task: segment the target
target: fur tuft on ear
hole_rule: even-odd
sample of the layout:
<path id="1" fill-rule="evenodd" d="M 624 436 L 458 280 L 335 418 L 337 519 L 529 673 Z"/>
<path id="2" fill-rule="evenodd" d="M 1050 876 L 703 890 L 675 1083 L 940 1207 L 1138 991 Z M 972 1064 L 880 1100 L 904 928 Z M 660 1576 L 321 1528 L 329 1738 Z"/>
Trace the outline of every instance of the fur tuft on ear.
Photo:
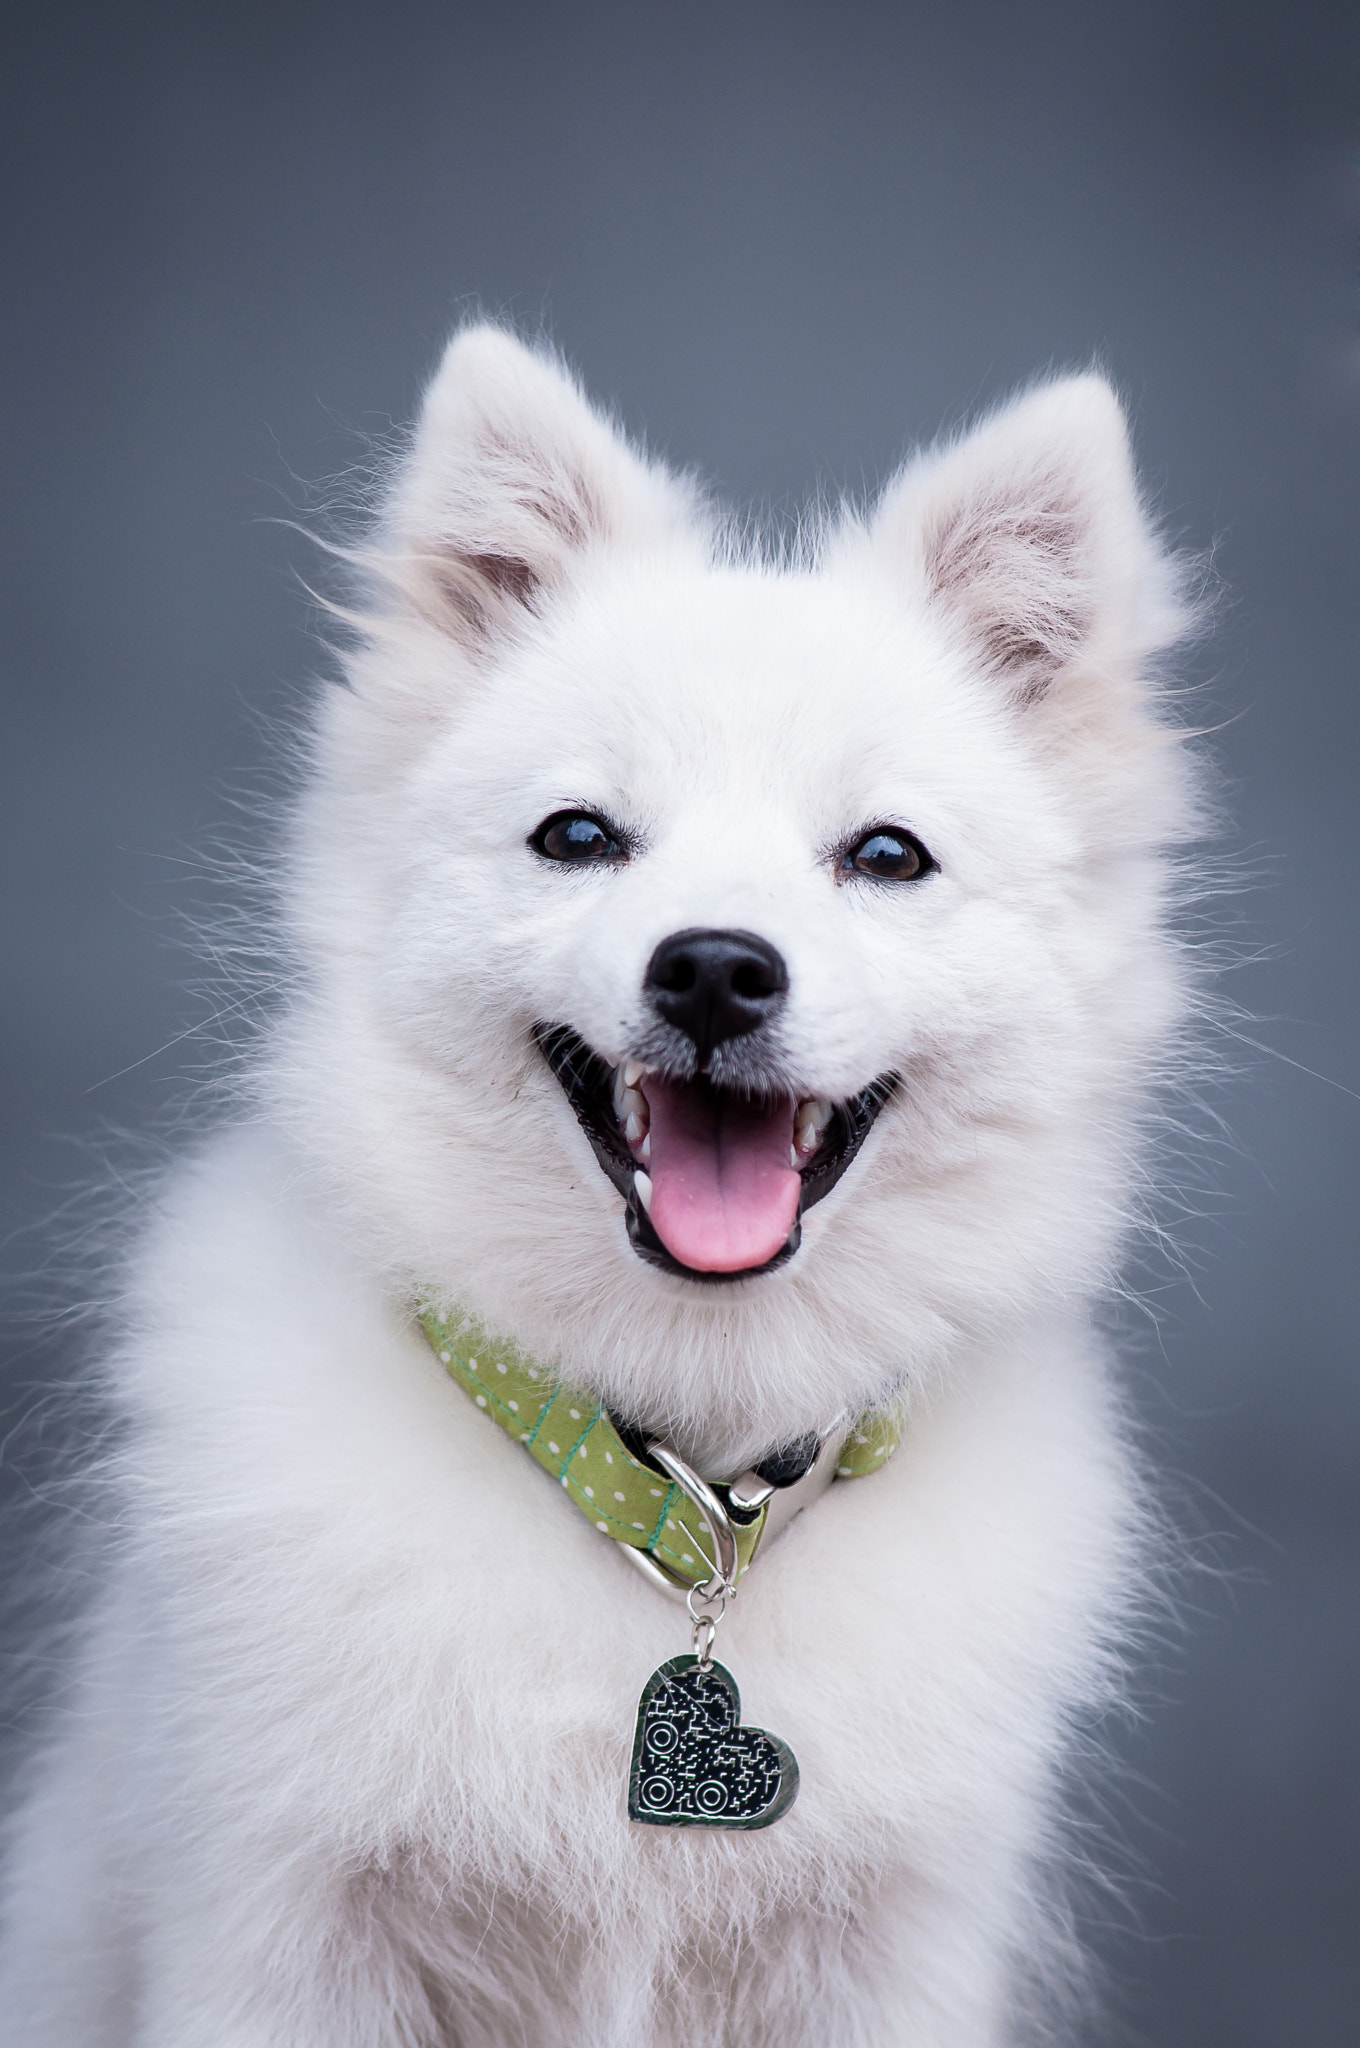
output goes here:
<path id="1" fill-rule="evenodd" d="M 604 545 L 642 553 L 698 535 L 700 499 L 693 485 L 643 458 L 588 402 L 562 360 L 546 348 L 532 348 L 504 329 L 480 323 L 455 335 L 427 391 L 409 450 L 388 508 L 384 570 L 411 599 L 459 636 L 484 639 L 512 628 L 549 593 L 564 584 L 585 552 Z"/>
<path id="2" fill-rule="evenodd" d="M 1019 398 L 958 439 L 914 458 L 887 488 L 872 523 L 872 542 L 881 565 L 909 581 L 964 639 L 972 658 L 1021 705 L 1043 697 L 1057 677 L 1079 668 L 1130 679 L 1147 656 L 1182 636 L 1190 617 L 1180 599 L 1176 566 L 1159 546 L 1139 500 L 1122 409 L 1111 387 L 1098 374 L 1059 379 Z"/>

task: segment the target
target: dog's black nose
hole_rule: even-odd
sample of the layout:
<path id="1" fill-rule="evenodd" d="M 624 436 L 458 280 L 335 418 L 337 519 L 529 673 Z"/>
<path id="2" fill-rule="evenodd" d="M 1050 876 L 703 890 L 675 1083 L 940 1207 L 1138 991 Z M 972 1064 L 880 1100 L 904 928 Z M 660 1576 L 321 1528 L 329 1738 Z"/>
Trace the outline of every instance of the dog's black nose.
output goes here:
<path id="1" fill-rule="evenodd" d="M 694 1042 L 701 1073 L 716 1045 L 749 1033 L 768 1021 L 779 1007 L 788 988 L 788 973 L 780 953 L 764 939 L 745 931 L 690 929 L 669 936 L 658 945 L 646 969 L 645 988 L 657 1013 Z"/>

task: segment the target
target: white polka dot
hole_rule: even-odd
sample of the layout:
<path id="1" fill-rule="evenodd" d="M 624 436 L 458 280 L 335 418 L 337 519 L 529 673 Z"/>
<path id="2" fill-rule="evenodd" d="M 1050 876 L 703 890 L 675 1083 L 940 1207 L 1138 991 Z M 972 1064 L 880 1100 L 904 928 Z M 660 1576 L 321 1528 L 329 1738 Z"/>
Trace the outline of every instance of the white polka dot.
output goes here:
<path id="1" fill-rule="evenodd" d="M 644 1531 L 644 1526 L 642 1523 L 634 1521 L 631 1525 L 635 1530 Z"/>
<path id="2" fill-rule="evenodd" d="M 836 1468 L 837 1476 L 853 1476 L 851 1467 L 847 1465 L 843 1465 Z"/>
<path id="3" fill-rule="evenodd" d="M 441 1361 L 447 1364 L 451 1362 L 451 1353 L 447 1350 L 441 1350 L 439 1354 Z"/>
<path id="4" fill-rule="evenodd" d="M 511 1398 L 507 1403 L 508 1408 L 513 1412 L 518 1413 L 519 1403 Z"/>
<path id="5" fill-rule="evenodd" d="M 657 1487 L 650 1487 L 649 1491 L 652 1497 L 658 1498 L 662 1497 L 662 1489 Z"/>
<path id="6" fill-rule="evenodd" d="M 666 1524 L 667 1529 L 674 1531 L 676 1526 L 674 1520 L 668 1518 Z"/>
<path id="7" fill-rule="evenodd" d="M 474 1357 L 468 1361 L 469 1369 L 475 1371 L 478 1367 L 478 1360 Z"/>
<path id="8" fill-rule="evenodd" d="M 565 1474 L 561 1476 L 560 1481 L 561 1486 L 565 1488 L 568 1486 L 568 1479 Z"/>
<path id="9" fill-rule="evenodd" d="M 606 1462 L 611 1463 L 613 1462 L 612 1453 L 606 1450 L 604 1454 Z"/>
<path id="10" fill-rule="evenodd" d="M 578 1455 L 584 1459 L 587 1455 L 586 1447 L 583 1445 L 579 1447 Z"/>
<path id="11" fill-rule="evenodd" d="M 688 1564 L 693 1563 L 694 1559 L 690 1553 L 682 1553 L 682 1561 Z"/>
<path id="12" fill-rule="evenodd" d="M 522 1432 L 518 1440 L 522 1443 L 528 1443 L 529 1439 L 529 1432 Z"/>
<path id="13" fill-rule="evenodd" d="M 622 1502 L 625 1500 L 625 1496 L 624 1492 L 615 1489 L 614 1493 L 614 1497 L 617 1501 Z"/>
<path id="14" fill-rule="evenodd" d="M 587 1486 L 583 1489 L 588 1498 L 594 1498 L 594 1488 Z"/>
<path id="15" fill-rule="evenodd" d="M 596 1526 L 601 1532 L 608 1533 L 607 1524 L 603 1521 L 597 1521 Z"/>
<path id="16" fill-rule="evenodd" d="M 548 1448 L 551 1454 L 559 1454 L 559 1446 L 555 1441 L 549 1441 Z"/>
<path id="17" fill-rule="evenodd" d="M 500 1374 L 505 1376 L 507 1373 L 507 1367 L 503 1362 L 497 1361 L 497 1369 Z"/>
<path id="18" fill-rule="evenodd" d="M 569 1410 L 569 1412 L 571 1419 L 580 1419 L 580 1411 L 574 1407 Z"/>

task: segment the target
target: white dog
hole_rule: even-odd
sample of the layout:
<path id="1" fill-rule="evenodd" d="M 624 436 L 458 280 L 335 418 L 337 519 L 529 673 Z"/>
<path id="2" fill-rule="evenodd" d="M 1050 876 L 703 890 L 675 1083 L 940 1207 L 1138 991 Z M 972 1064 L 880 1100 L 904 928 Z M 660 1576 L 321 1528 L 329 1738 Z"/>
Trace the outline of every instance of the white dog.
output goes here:
<path id="1" fill-rule="evenodd" d="M 346 680 L 322 698 L 286 850 L 283 909 L 296 987 L 258 1056 L 249 1108 L 172 1176 L 134 1263 L 111 1369 L 126 1425 L 103 1591 L 87 1623 L 80 1680 L 34 1772 L 10 1849 L 0 2039 L 27 2048 L 989 2048 L 1053 2034 L 1053 1986 L 1070 1971 L 1061 1904 L 1061 1769 L 1073 1725 L 1108 1702 L 1141 1562 L 1141 1507 L 1090 1309 L 1112 1280 L 1149 1103 L 1186 1005 L 1182 960 L 1167 931 L 1166 850 L 1193 825 L 1194 785 L 1150 668 L 1187 622 L 1180 581 L 1139 506 L 1119 404 L 1099 376 L 1052 381 L 901 471 L 868 517 L 847 509 L 775 563 L 590 408 L 559 361 L 482 326 L 451 343 L 364 552 Z"/>

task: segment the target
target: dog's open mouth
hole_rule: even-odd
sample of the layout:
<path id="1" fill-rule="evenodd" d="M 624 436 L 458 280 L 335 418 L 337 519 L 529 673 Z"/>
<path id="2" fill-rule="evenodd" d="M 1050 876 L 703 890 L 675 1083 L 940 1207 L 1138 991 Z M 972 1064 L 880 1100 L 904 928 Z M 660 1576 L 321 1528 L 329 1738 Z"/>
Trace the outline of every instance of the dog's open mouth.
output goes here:
<path id="1" fill-rule="evenodd" d="M 838 1104 L 819 1098 L 748 1096 L 703 1079 L 672 1080 L 631 1060 L 613 1069 L 566 1025 L 538 1025 L 534 1034 L 587 1136 L 601 1168 L 626 1198 L 628 1236 L 641 1257 L 666 1269 L 700 1280 L 728 1280 L 770 1270 L 791 1256 L 800 1242 L 802 1212 L 829 1192 L 852 1161 L 896 1083 L 895 1075 L 884 1075 L 858 1094 Z"/>

